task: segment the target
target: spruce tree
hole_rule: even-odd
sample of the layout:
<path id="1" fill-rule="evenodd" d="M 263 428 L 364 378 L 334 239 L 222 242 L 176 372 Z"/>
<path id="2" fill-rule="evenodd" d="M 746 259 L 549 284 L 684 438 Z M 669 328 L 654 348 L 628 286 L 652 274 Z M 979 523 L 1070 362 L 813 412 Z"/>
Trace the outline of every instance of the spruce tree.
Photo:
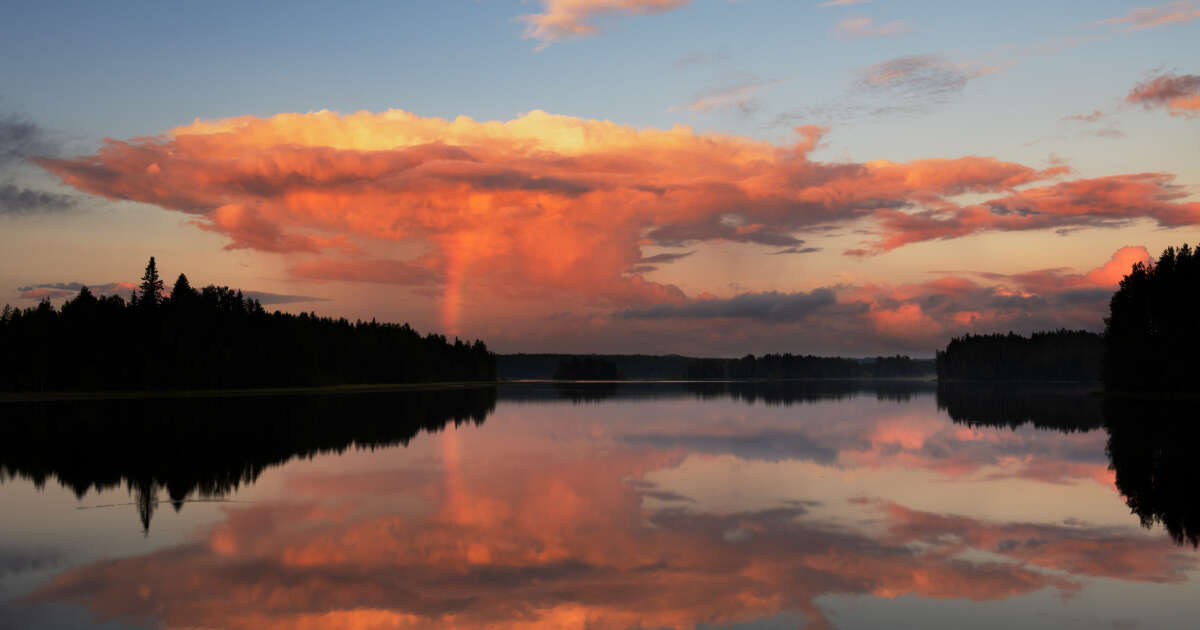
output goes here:
<path id="1" fill-rule="evenodd" d="M 158 273 L 155 259 L 152 255 L 149 260 L 142 278 L 140 286 L 137 292 L 137 301 L 140 305 L 151 308 L 156 306 L 161 302 L 164 285 Z"/>

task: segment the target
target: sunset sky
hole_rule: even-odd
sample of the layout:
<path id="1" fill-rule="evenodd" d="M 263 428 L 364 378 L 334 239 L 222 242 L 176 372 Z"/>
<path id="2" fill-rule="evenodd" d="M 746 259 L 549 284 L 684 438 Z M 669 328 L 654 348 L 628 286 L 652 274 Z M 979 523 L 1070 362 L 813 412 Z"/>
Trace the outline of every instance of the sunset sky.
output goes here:
<path id="1" fill-rule="evenodd" d="M 926 356 L 959 333 L 1102 327 L 1109 296 L 1124 272 L 1170 245 L 1200 241 L 1200 2 L 962 2 L 878 0 L 403 0 L 359 3 L 5 3 L 0 9 L 0 302 L 23 306 L 76 293 L 81 282 L 101 292 L 125 292 L 152 255 L 169 283 L 185 271 L 195 286 L 219 283 L 251 291 L 270 308 L 411 323 L 420 330 L 482 339 L 499 352 L 625 352 L 733 355 L 771 351 L 862 356 L 898 352 Z"/>

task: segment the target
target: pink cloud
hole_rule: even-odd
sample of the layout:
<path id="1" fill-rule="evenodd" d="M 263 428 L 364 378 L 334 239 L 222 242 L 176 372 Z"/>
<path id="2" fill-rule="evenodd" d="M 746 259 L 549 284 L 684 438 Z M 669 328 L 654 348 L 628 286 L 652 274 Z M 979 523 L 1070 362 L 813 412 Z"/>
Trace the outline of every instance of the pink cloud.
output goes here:
<path id="1" fill-rule="evenodd" d="M 560 39 L 596 34 L 597 30 L 591 23 L 592 19 L 602 14 L 647 14 L 669 12 L 689 4 L 692 0 L 540 0 L 544 8 L 544 12 L 524 15 L 518 18 L 528 25 L 523 37 L 540 40 L 539 49 L 543 48 Z"/>
<path id="2" fill-rule="evenodd" d="M 1124 25 L 1126 31 L 1132 31 L 1183 23 L 1189 22 L 1200 18 L 1200 5 L 1194 2 L 1186 0 L 1173 2 L 1154 7 L 1143 7 L 1132 9 L 1122 17 L 1105 20 L 1101 24 Z"/>
<path id="3" fill-rule="evenodd" d="M 871 18 L 863 17 L 843 19 L 836 27 L 834 32 L 843 37 L 852 38 L 886 37 L 909 33 L 912 29 L 910 25 L 904 22 L 891 22 L 877 25 Z"/>

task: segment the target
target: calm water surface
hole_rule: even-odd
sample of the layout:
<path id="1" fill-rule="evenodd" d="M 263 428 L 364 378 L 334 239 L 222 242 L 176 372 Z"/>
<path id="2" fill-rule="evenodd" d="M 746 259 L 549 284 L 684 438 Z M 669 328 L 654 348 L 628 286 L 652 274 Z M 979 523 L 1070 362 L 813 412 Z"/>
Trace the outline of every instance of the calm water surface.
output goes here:
<path id="1" fill-rule="evenodd" d="M 0 418 L 0 628 L 839 628 L 1194 628 L 1200 613 L 1200 515 L 1195 498 L 1200 465 L 1193 456 L 1200 433 L 1189 406 L 1108 401 L 1072 390 L 937 389 L 929 384 L 866 385 L 827 383 L 782 385 L 642 384 L 576 386 L 520 384 L 471 391 L 215 400 L 2 404 Z"/>

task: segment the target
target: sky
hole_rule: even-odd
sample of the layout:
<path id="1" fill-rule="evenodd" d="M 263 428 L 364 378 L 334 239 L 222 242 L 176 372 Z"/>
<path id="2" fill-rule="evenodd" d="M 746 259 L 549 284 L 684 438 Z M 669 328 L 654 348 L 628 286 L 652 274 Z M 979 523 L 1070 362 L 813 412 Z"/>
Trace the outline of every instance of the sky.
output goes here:
<path id="1" fill-rule="evenodd" d="M 500 352 L 633 352 L 731 356 L 754 352 L 929 356 L 955 335 L 1068 327 L 1101 330 L 1110 292 L 1133 263 L 1149 261 L 1167 246 L 1200 241 L 1200 2 L 903 2 L 896 0 L 449 0 L 444 2 L 210 3 L 195 5 L 6 2 L 0 9 L 0 301 L 19 306 L 66 298 L 84 284 L 104 292 L 126 292 L 152 255 L 169 282 L 184 271 L 193 285 L 222 284 L 250 291 L 269 308 L 410 323 L 419 330 L 483 340 Z"/>

